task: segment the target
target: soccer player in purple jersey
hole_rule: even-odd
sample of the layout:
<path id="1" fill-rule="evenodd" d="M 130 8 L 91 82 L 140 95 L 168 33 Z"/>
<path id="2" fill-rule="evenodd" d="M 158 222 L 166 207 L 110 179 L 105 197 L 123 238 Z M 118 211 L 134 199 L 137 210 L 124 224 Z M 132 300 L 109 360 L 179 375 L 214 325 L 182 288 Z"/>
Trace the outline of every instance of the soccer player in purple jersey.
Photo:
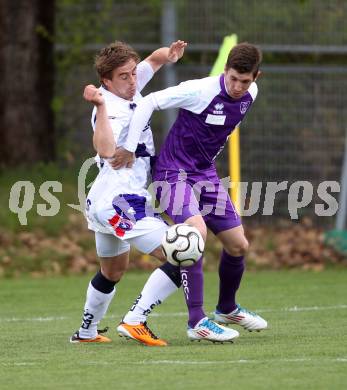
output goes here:
<path id="1" fill-rule="evenodd" d="M 180 108 L 178 115 L 163 145 L 153 171 L 153 181 L 160 182 L 161 187 L 157 194 L 162 207 L 175 223 L 186 223 L 198 228 L 205 239 L 208 227 L 221 242 L 223 246 L 219 268 L 219 297 L 214 316 L 215 321 L 224 324 L 237 324 L 248 330 L 261 330 L 267 328 L 267 322 L 258 315 L 236 304 L 236 293 L 239 287 L 244 270 L 244 257 L 249 247 L 240 218 L 217 174 L 214 160 L 222 149 L 234 128 L 239 125 L 255 100 L 258 88 L 255 82 L 258 76 L 262 55 L 257 47 L 248 43 L 240 43 L 230 51 L 225 67 L 224 73 L 219 76 L 187 81 L 175 86 L 148 95 L 139 104 L 132 119 L 127 139 L 123 147 L 118 153 L 113 168 L 119 168 L 128 162 L 137 146 L 141 131 L 149 120 L 154 110 L 162 110 L 170 108 Z M 189 339 L 204 339 L 209 330 L 214 331 L 214 322 L 208 320 L 203 309 L 203 280 L 202 259 L 193 266 L 181 269 L 181 276 L 185 283 L 185 296 L 189 312 L 188 335 Z"/>

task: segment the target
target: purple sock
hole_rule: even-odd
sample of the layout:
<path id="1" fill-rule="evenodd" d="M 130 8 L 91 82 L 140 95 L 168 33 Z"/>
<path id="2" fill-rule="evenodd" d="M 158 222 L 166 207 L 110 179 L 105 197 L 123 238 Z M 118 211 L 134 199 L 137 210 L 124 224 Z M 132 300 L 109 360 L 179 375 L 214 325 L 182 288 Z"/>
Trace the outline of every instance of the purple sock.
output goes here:
<path id="1" fill-rule="evenodd" d="M 184 293 L 189 314 L 188 325 L 193 328 L 200 320 L 206 316 L 203 309 L 203 271 L 202 267 L 203 263 L 201 257 L 198 262 L 192 266 L 188 267 L 182 267 L 180 271 L 181 272 L 182 286 Z"/>
<path id="2" fill-rule="evenodd" d="M 244 256 L 235 257 L 230 255 L 224 250 L 223 250 L 219 267 L 220 288 L 219 289 L 219 298 L 217 306 L 217 310 L 222 313 L 226 314 L 231 312 L 236 309 L 236 304 L 235 297 L 241 281 L 244 270 Z"/>

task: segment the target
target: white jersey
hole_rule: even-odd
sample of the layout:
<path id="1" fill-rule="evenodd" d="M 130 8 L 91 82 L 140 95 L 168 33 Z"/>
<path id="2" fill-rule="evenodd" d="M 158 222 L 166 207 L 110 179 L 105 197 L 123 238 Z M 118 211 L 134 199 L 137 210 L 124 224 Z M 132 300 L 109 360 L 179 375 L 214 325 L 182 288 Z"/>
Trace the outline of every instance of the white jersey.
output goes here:
<path id="1" fill-rule="evenodd" d="M 118 228 L 118 238 L 130 238 L 139 233 L 134 231 L 133 227 L 145 217 L 144 209 L 151 201 L 151 196 L 146 189 L 150 178 L 150 157 L 155 154 L 152 132 L 148 123 L 141 134 L 138 146 L 135 152 L 136 158 L 132 168 L 113 169 L 106 159 L 101 159 L 98 155 L 96 159 L 100 170 L 91 188 L 87 197 L 86 211 L 88 223 L 88 228 L 97 232 L 112 233 Z M 132 101 L 122 99 L 102 87 L 98 88 L 102 92 L 105 102 L 108 116 L 117 146 L 122 146 L 125 141 L 132 116 L 137 103 L 142 97 L 140 92 L 153 76 L 153 70 L 149 63 L 143 61 L 137 65 L 137 91 Z M 91 120 L 94 130 L 96 121 L 96 107 L 94 107 Z"/>

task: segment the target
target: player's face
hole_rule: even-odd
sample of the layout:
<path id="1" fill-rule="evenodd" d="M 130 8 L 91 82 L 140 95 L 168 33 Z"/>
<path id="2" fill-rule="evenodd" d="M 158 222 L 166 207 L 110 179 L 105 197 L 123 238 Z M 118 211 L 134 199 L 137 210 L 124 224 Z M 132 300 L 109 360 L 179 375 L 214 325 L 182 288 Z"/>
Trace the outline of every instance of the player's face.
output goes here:
<path id="1" fill-rule="evenodd" d="M 228 93 L 232 98 L 237 99 L 241 98 L 247 91 L 251 83 L 256 79 L 252 73 L 238 73 L 234 68 L 230 68 L 224 71 L 226 88 Z"/>
<path id="2" fill-rule="evenodd" d="M 103 81 L 109 91 L 122 98 L 128 100 L 132 100 L 136 92 L 136 86 L 137 78 L 136 71 L 137 63 L 131 58 L 127 63 L 117 68 L 113 71 L 112 80 L 103 79 Z"/>

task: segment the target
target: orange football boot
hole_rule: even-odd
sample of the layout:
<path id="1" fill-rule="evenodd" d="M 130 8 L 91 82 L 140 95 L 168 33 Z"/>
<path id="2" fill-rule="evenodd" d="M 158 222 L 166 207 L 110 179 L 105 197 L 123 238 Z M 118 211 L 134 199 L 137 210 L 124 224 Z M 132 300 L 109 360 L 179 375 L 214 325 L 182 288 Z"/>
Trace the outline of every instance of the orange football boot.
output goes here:
<path id="1" fill-rule="evenodd" d="M 101 333 L 103 333 L 107 332 L 108 328 L 106 328 L 102 330 L 98 330 L 98 333 L 96 337 L 94 338 L 88 339 L 80 338 L 79 333 L 79 331 L 76 331 L 73 336 L 70 337 L 70 343 L 93 343 L 91 342 L 98 343 L 108 343 L 112 341 L 111 339 L 107 337 L 102 335 Z"/>
<path id="2" fill-rule="evenodd" d="M 135 325 L 131 325 L 121 322 L 117 328 L 120 337 L 125 337 L 128 339 L 133 339 L 145 345 L 150 346 L 166 346 L 167 342 L 157 337 L 148 327 L 146 322 Z"/>

